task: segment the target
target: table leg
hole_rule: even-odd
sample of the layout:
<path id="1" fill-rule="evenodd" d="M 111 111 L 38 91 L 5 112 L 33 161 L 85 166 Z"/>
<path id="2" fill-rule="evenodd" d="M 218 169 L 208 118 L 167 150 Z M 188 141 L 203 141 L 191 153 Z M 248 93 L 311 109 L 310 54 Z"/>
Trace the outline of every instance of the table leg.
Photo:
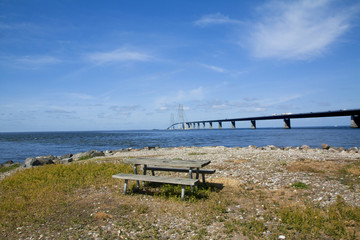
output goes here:
<path id="1" fill-rule="evenodd" d="M 127 191 L 128 179 L 125 179 L 124 189 L 124 193 L 125 195 Z"/>
<path id="2" fill-rule="evenodd" d="M 196 179 L 199 179 L 199 168 L 196 168 Z"/>
<path id="3" fill-rule="evenodd" d="M 137 166 L 135 163 L 134 168 L 134 174 L 138 174 L 137 171 Z M 138 190 L 140 188 L 140 184 L 138 180 L 136 182 Z"/>
<path id="4" fill-rule="evenodd" d="M 189 172 L 189 176 L 191 180 L 192 178 L 192 170 L 190 167 Z M 189 187 L 191 188 L 191 193 L 193 193 L 193 186 Z"/>
<path id="5" fill-rule="evenodd" d="M 181 198 L 183 200 L 184 200 L 185 192 L 185 185 L 182 185 Z"/>
<path id="6" fill-rule="evenodd" d="M 143 168 L 143 175 L 146 175 L 147 169 L 147 165 L 145 164 Z M 145 182 L 143 180 L 142 184 L 144 188 L 145 185 Z"/>

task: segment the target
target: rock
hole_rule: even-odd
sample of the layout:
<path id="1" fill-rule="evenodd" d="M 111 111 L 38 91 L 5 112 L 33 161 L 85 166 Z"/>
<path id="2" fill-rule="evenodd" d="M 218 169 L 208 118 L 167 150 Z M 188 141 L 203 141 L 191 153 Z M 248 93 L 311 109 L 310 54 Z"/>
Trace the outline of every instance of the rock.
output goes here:
<path id="1" fill-rule="evenodd" d="M 349 148 L 346 150 L 352 153 L 356 153 L 360 150 L 356 147 L 351 147 L 353 148 Z"/>
<path id="2" fill-rule="evenodd" d="M 83 157 L 90 157 L 105 156 L 104 152 L 100 152 L 96 150 L 91 150 L 86 152 L 80 153 L 78 153 L 72 156 L 73 160 L 78 160 Z"/>
<path id="3" fill-rule="evenodd" d="M 1 164 L 0 163 L 0 167 L 8 167 L 14 164 L 15 163 L 11 160 L 9 160 L 5 162 Z"/>
<path id="4" fill-rule="evenodd" d="M 312 149 L 307 145 L 303 145 L 300 147 L 301 148 L 299 149 L 306 150 Z"/>
<path id="5" fill-rule="evenodd" d="M 321 148 L 327 150 L 330 149 L 330 145 L 324 143 L 321 145 L 323 147 Z"/>
<path id="6" fill-rule="evenodd" d="M 49 156 L 40 156 L 33 158 L 27 158 L 25 161 L 25 167 L 39 166 L 49 164 L 54 164 L 57 158 L 56 157 L 52 155 L 47 155 Z"/>
<path id="7" fill-rule="evenodd" d="M 72 162 L 74 160 L 71 158 L 64 158 L 60 160 L 59 159 L 58 163 L 63 164 L 67 164 Z"/>
<path id="8" fill-rule="evenodd" d="M 65 159 L 70 158 L 74 155 L 70 153 L 71 154 L 65 154 L 61 156 L 60 155 L 60 159 Z"/>
<path id="9" fill-rule="evenodd" d="M 267 150 L 278 150 L 279 148 L 273 145 L 269 145 L 264 148 Z"/>

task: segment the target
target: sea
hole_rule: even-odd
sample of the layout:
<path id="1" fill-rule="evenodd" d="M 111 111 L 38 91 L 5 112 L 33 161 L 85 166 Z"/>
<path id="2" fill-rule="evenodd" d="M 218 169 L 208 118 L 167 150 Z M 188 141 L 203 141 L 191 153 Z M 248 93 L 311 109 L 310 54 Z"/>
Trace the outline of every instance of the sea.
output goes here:
<path id="1" fill-rule="evenodd" d="M 0 133 L 0 164 L 9 160 L 22 163 L 29 157 L 52 155 L 59 156 L 66 154 L 83 152 L 91 150 L 96 150 L 100 151 L 130 148 L 136 149 L 140 148 L 149 147 L 211 146 L 240 147 L 246 147 L 250 145 L 261 147 L 269 145 L 274 145 L 280 147 L 292 146 L 293 147 L 307 145 L 313 148 L 320 148 L 321 144 L 325 143 L 335 147 L 360 147 L 360 128 L 340 127 L 306 127 L 286 129 L 280 128 L 269 128 L 247 129 L 243 128 L 233 129 L 167 130 L 130 130 L 108 131 L 82 131 L 60 132 L 6 132 Z"/>

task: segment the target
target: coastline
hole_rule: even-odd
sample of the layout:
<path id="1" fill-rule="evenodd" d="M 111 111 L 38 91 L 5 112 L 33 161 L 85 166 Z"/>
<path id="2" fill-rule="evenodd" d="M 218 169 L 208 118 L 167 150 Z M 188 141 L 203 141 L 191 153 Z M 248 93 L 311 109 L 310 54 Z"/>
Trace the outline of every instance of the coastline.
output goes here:
<path id="1" fill-rule="evenodd" d="M 27 158 L 24 166 L 14 170 L 0 174 L 0 180 L 19 170 L 28 168 L 32 165 L 37 166 L 48 164 L 67 164 L 81 160 L 101 161 L 103 159 L 121 159 L 135 157 L 151 157 L 172 159 L 211 160 L 210 168 L 216 169 L 216 173 L 209 177 L 210 182 L 234 185 L 238 186 L 243 185 L 250 189 L 258 187 L 276 192 L 288 187 L 295 183 L 300 182 L 312 187 L 308 191 L 308 197 L 310 201 L 325 206 L 334 203 L 337 195 L 343 196 L 344 200 L 353 206 L 360 206 L 360 171 L 355 173 L 351 186 L 343 183 L 342 179 L 338 178 L 338 170 L 350 164 L 358 164 L 360 160 L 360 152 L 358 148 L 351 148 L 333 147 L 323 144 L 322 148 L 311 148 L 305 145 L 298 147 L 277 147 L 272 145 L 264 147 L 249 146 L 245 147 L 225 147 L 221 146 L 205 147 L 172 147 L 168 148 L 148 147 L 137 149 L 128 148 L 111 151 L 98 151 L 94 150 L 75 154 L 68 154 L 57 157 L 52 155 Z"/>
<path id="2" fill-rule="evenodd" d="M 230 148 L 221 146 L 205 147 L 185 147 L 167 148 L 151 147 L 139 149 L 122 149 L 102 152 L 92 151 L 62 156 L 61 160 L 48 156 L 28 159 L 28 163 L 37 161 L 45 163 L 46 159 L 57 162 L 46 166 L 22 167 L 0 175 L 0 189 L 4 190 L 4 203 L 0 208 L 4 225 L 0 226 L 7 239 L 90 239 L 218 239 L 359 239 L 360 232 L 360 154 L 358 149 L 329 148 L 324 145 L 325 149 L 313 149 L 306 146 L 299 147 L 279 148 L 274 146 L 260 147 L 251 146 L 243 148 L 239 147 Z M 119 172 L 113 168 L 126 168 L 129 173 L 133 171 L 132 166 L 123 163 L 124 159 L 136 157 L 199 160 L 210 160 L 211 164 L 205 168 L 217 170 L 214 174 L 207 176 L 205 185 L 201 185 L 192 198 L 185 201 L 175 200 L 179 195 L 174 189 L 164 185 L 151 185 L 126 195 L 123 194 L 124 182 L 110 177 Z M 84 180 L 90 185 L 81 185 Z M 183 177 L 185 173 L 176 173 Z M 22 195 L 30 197 L 22 199 Z M 7 218 L 11 212 L 13 217 Z"/>

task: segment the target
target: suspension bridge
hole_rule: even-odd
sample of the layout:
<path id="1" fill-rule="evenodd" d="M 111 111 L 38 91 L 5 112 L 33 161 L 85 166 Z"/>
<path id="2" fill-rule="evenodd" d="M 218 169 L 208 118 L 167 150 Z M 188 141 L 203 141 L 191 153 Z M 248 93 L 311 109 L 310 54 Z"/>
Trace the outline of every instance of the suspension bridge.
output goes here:
<path id="1" fill-rule="evenodd" d="M 236 122 L 249 121 L 251 129 L 256 129 L 256 121 L 265 120 L 283 120 L 283 128 L 287 129 L 291 129 L 291 119 L 312 118 L 337 117 L 350 116 L 350 124 L 351 128 L 360 128 L 360 109 L 356 109 L 346 110 L 348 109 L 341 110 L 321 112 L 298 113 L 296 114 L 291 113 L 275 114 L 268 116 L 248 117 L 244 118 L 222 119 L 212 120 L 190 121 L 184 121 L 183 107 L 181 104 L 179 107 L 179 120 L 177 123 L 173 123 L 167 128 L 168 130 L 175 129 L 206 129 L 207 125 L 209 129 L 213 129 L 213 124 L 218 124 L 218 129 L 222 129 L 223 123 L 226 122 L 231 122 L 231 128 L 234 129 L 236 128 Z"/>

